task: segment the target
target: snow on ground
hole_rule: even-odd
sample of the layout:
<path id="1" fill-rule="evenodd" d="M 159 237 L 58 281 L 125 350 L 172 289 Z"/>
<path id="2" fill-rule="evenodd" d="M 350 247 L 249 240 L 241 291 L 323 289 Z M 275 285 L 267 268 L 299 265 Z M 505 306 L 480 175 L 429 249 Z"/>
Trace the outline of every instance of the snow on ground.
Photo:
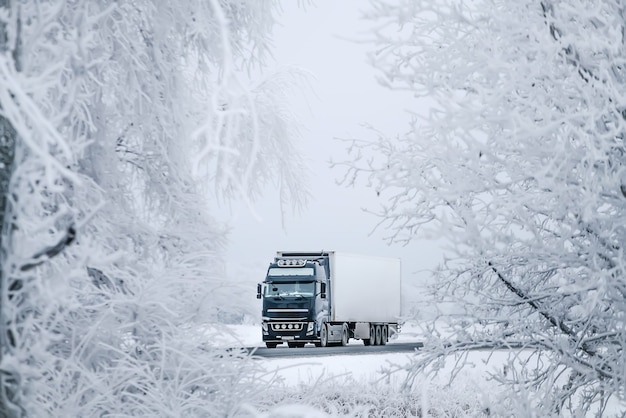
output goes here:
<path id="1" fill-rule="evenodd" d="M 383 372 L 393 365 L 407 366 L 413 354 L 405 351 L 405 353 L 394 353 L 322 356 L 287 358 L 264 358 L 260 360 L 269 374 L 273 374 L 287 386 L 297 387 L 302 385 L 306 386 L 329 381 L 340 382 L 354 382 L 390 385 L 395 388 L 400 389 L 407 375 L 403 372 L 397 372 L 389 376 Z M 475 396 L 487 396 L 494 391 L 494 384 L 488 381 L 488 374 L 501 363 L 493 355 L 488 365 L 486 361 L 491 353 L 477 353 L 473 359 L 473 366 L 461 372 L 460 378 L 450 389 L 459 397 Z M 263 347 L 260 325 L 230 325 L 226 327 L 232 334 L 219 343 L 231 346 Z M 423 382 L 418 381 L 416 386 L 423 396 L 436 397 L 441 395 L 440 389 L 448 383 L 450 372 L 445 371 L 433 379 L 422 377 Z M 392 343 L 421 341 L 419 327 L 406 323 L 397 338 L 388 343 Z M 349 345 L 363 345 L 361 340 L 351 340 Z M 298 350 L 279 346 L 276 350 Z M 499 354 L 504 362 L 505 353 Z M 451 363 L 448 368 L 453 368 Z"/>
<path id="2" fill-rule="evenodd" d="M 410 364 L 411 353 L 385 353 L 376 355 L 341 355 L 321 357 L 279 358 L 263 359 L 264 366 L 268 373 L 273 373 L 287 386 L 293 387 L 314 385 L 332 381 L 337 383 L 342 382 L 346 383 L 357 382 L 372 386 L 380 384 L 389 386 L 397 391 L 401 390 L 407 376 L 406 372 L 397 372 L 390 375 L 384 372 L 394 365 L 405 366 Z M 457 399 L 486 399 L 495 393 L 496 388 L 494 383 L 488 380 L 489 372 L 495 368 L 494 363 L 486 364 L 488 353 L 475 353 L 473 366 L 462 371 L 458 378 L 446 391 Z M 421 395 L 423 399 L 431 399 L 440 397 L 442 388 L 448 384 L 452 366 L 451 362 L 438 376 L 432 378 L 421 376 L 416 380 L 413 390 L 417 390 Z M 491 359 L 497 363 L 496 358 Z"/>
<path id="3" fill-rule="evenodd" d="M 363 385 L 400 391 L 408 373 L 401 371 L 389 375 L 384 372 L 394 366 L 408 366 L 413 353 L 393 353 L 319 356 L 288 358 L 258 358 L 269 376 L 274 376 L 287 387 L 297 388 L 334 384 Z M 507 362 L 509 353 L 505 350 L 493 352 L 487 350 L 470 352 L 466 367 L 458 374 L 453 382 L 448 386 L 454 365 L 454 359 L 448 359 L 445 365 L 436 377 L 418 376 L 412 390 L 419 394 L 422 410 L 428 410 L 428 406 L 449 405 L 452 399 L 458 405 L 468 407 L 475 404 L 490 405 L 502 389 L 489 376 L 502 369 Z M 263 347 L 260 325 L 230 325 L 225 328 L 231 333 L 220 341 L 214 341 L 215 344 L 228 346 Z M 420 328 L 407 323 L 397 338 L 388 343 L 422 341 Z M 614 400 L 608 410 L 612 412 L 623 410 L 625 406 Z M 351 340 L 349 345 L 363 345 L 362 341 Z M 279 346 L 278 350 L 298 350 Z"/>
<path id="4" fill-rule="evenodd" d="M 408 366 L 414 353 L 405 353 L 356 354 L 284 358 L 257 358 L 258 363 L 267 373 L 266 378 L 274 377 L 287 388 L 309 392 L 312 387 L 341 388 L 348 390 L 366 392 L 386 397 L 402 389 L 407 377 L 407 371 L 397 371 L 389 376 L 385 371 L 395 366 Z M 411 390 L 419 401 L 421 410 L 426 411 L 432 408 L 444 411 L 443 416 L 468 416 L 481 415 L 480 405 L 493 405 L 492 401 L 497 398 L 502 389 L 490 378 L 491 374 L 501 371 L 506 364 L 509 353 L 505 350 L 495 352 L 487 351 L 471 351 L 466 359 L 467 364 L 450 385 L 450 379 L 455 363 L 454 359 L 448 359 L 439 374 L 433 377 L 418 375 Z M 261 336 L 261 326 L 254 325 L 216 325 L 199 329 L 190 327 L 193 339 L 204 344 L 222 347 L 264 347 Z M 414 324 L 405 324 L 397 338 L 388 343 L 422 341 L 420 328 Z M 607 411 L 617 413 L 626 407 L 615 400 Z M 362 341 L 352 340 L 348 345 L 363 345 Z M 460 409 L 458 414 L 449 410 L 451 406 Z M 298 350 L 279 346 L 276 350 Z"/>

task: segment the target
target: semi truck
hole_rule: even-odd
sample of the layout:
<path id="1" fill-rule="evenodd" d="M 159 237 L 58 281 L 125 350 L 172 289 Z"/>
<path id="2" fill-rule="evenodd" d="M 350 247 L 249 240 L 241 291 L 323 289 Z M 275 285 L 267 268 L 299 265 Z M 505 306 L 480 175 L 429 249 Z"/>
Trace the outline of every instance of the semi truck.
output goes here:
<path id="1" fill-rule="evenodd" d="M 267 348 L 274 348 L 285 342 L 289 347 L 304 347 L 308 342 L 320 347 L 331 345 L 347 345 L 350 339 L 362 340 L 366 346 L 385 345 L 391 335 L 400 331 L 401 299 L 401 263 L 399 258 L 391 258 L 351 254 L 333 251 L 303 252 L 278 251 L 274 259 L 269 265 L 264 282 L 257 284 L 257 298 L 262 300 L 262 338 Z"/>

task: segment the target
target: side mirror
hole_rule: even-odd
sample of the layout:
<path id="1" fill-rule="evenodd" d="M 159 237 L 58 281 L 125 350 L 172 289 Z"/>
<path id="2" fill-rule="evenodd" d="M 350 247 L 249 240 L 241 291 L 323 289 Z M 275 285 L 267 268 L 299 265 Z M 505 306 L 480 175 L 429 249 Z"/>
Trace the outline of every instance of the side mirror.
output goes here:
<path id="1" fill-rule="evenodd" d="M 326 297 L 326 283 L 320 283 L 320 298 L 325 299 Z"/>
<path id="2" fill-rule="evenodd" d="M 260 284 L 261 283 L 257 284 L 257 299 L 261 299 L 262 295 L 261 297 L 262 285 Z"/>

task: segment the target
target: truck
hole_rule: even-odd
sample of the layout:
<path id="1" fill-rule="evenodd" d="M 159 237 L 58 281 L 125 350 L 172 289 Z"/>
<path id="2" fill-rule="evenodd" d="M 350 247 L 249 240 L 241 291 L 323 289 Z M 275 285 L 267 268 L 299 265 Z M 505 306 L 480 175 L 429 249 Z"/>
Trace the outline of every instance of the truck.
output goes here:
<path id="1" fill-rule="evenodd" d="M 308 342 L 320 347 L 331 345 L 347 345 L 350 339 L 362 340 L 366 346 L 385 345 L 392 334 L 400 332 L 401 298 L 401 263 L 399 258 L 393 258 L 354 254 L 332 251 L 306 252 L 287 251 L 278 251 L 274 259 L 269 265 L 264 281 L 257 285 L 257 299 L 262 299 L 262 338 L 267 348 L 274 348 L 284 343 L 291 347 L 304 347 Z"/>

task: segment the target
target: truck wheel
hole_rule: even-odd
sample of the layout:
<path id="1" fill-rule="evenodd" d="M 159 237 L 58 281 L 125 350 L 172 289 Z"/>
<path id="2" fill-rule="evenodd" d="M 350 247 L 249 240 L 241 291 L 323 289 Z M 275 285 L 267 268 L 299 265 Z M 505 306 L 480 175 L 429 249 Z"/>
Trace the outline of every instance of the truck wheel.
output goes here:
<path id="1" fill-rule="evenodd" d="M 277 347 L 277 343 L 273 342 L 266 342 L 266 347 L 269 348 L 275 348 Z"/>
<path id="2" fill-rule="evenodd" d="M 386 324 L 385 324 L 381 326 L 381 345 L 386 345 L 388 340 L 388 328 Z"/>
<path id="3" fill-rule="evenodd" d="M 341 346 L 345 346 L 348 344 L 349 336 L 348 332 L 348 328 L 346 324 L 345 323 L 342 330 L 341 341 Z"/>
<path id="4" fill-rule="evenodd" d="M 328 335 L 327 328 L 326 324 L 324 324 L 321 329 L 320 332 L 320 346 L 323 347 L 327 347 L 328 345 Z"/>
<path id="5" fill-rule="evenodd" d="M 375 345 L 381 345 L 381 336 L 382 338 L 381 331 L 381 326 L 379 325 L 378 324 L 375 328 Z"/>

